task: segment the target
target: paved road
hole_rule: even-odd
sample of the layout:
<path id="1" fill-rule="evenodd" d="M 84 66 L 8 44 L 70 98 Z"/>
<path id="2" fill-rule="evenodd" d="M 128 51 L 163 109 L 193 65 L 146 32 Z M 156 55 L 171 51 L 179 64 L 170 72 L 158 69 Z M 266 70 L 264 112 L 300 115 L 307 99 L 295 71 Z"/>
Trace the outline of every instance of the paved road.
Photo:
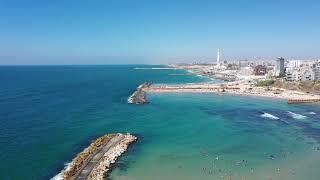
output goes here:
<path id="1" fill-rule="evenodd" d="M 95 165 L 99 162 L 105 153 L 112 147 L 124 139 L 124 136 L 121 136 L 117 135 L 111 139 L 106 143 L 104 147 L 91 157 L 91 158 L 82 169 L 80 172 L 81 173 L 76 174 L 74 178 L 72 179 L 79 180 L 83 180 L 87 179 L 88 176 L 93 169 Z"/>

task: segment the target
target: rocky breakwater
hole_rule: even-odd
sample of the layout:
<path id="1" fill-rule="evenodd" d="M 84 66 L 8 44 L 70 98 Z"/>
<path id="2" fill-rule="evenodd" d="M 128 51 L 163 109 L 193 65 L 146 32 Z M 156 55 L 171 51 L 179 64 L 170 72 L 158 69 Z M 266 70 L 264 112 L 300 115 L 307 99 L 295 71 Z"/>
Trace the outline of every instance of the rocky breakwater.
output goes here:
<path id="1" fill-rule="evenodd" d="M 149 82 L 146 82 L 144 83 L 139 86 L 138 87 L 136 91 L 128 98 L 128 103 L 131 104 L 143 104 L 147 103 L 146 94 L 146 92 L 142 89 L 147 88 L 148 88 L 153 84 Z"/>
<path id="2" fill-rule="evenodd" d="M 75 157 L 69 165 L 60 173 L 52 179 L 57 180 L 69 180 L 80 179 L 103 180 L 105 176 L 109 173 L 111 169 L 111 165 L 115 163 L 118 157 L 122 155 L 127 149 L 129 145 L 137 140 L 137 137 L 130 134 L 123 134 L 117 133 L 119 134 L 108 134 L 98 138 L 85 149 Z"/>
<path id="3" fill-rule="evenodd" d="M 128 134 L 124 135 L 119 135 L 124 137 L 122 139 L 118 144 L 117 143 L 114 147 L 110 148 L 108 152 L 106 152 L 99 162 L 96 165 L 91 172 L 87 179 L 90 180 L 101 180 L 105 179 L 105 177 L 110 170 L 111 169 L 111 165 L 115 163 L 118 158 L 119 157 L 125 152 L 127 151 L 129 145 L 137 140 L 137 136 L 136 138 L 135 136 Z"/>

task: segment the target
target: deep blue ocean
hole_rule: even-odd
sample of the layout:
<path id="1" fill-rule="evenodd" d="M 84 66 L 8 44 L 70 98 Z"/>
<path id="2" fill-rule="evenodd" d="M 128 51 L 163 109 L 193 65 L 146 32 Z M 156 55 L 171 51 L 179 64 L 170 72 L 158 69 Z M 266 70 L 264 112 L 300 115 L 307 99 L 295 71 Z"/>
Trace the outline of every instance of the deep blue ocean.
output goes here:
<path id="1" fill-rule="evenodd" d="M 152 67 L 137 65 L 104 65 L 99 66 L 0 66 L 0 161 L 0 179 L 8 180 L 49 179 L 59 173 L 72 158 L 96 138 L 107 133 L 126 132 L 136 134 L 139 139 L 120 160 L 109 178 L 117 180 L 172 179 L 221 179 L 231 177 L 235 179 L 291 179 L 320 179 L 319 167 L 320 163 L 320 105 L 289 105 L 284 101 L 273 100 L 251 97 L 227 96 L 211 94 L 147 94 L 151 104 L 141 105 L 127 105 L 127 98 L 135 90 L 138 85 L 146 81 L 158 83 L 196 83 L 210 80 L 196 76 L 182 76 L 172 75 L 187 72 L 178 70 L 134 70 L 133 67 Z"/>

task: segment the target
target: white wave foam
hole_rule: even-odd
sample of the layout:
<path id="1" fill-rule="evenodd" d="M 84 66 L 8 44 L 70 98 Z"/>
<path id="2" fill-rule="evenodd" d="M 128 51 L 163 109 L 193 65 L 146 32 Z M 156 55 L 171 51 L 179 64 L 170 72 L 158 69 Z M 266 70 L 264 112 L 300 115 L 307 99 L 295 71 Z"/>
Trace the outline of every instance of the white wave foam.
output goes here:
<path id="1" fill-rule="evenodd" d="M 127 100 L 128 103 L 131 104 L 133 103 L 133 99 L 131 95 Z"/>
<path id="2" fill-rule="evenodd" d="M 69 170 L 71 168 L 71 164 L 73 163 L 70 162 L 68 163 L 66 163 L 64 169 L 58 174 L 50 179 L 51 180 L 63 180 L 63 174 L 64 172 Z"/>
<path id="3" fill-rule="evenodd" d="M 261 117 L 266 118 L 277 120 L 281 118 L 278 117 L 268 113 L 265 113 L 261 115 Z"/>
<path id="4" fill-rule="evenodd" d="M 308 117 L 300 114 L 294 113 L 290 111 L 287 111 L 290 116 L 295 119 L 304 119 Z"/>
<path id="5" fill-rule="evenodd" d="M 317 113 L 313 112 L 308 112 L 308 114 L 315 115 Z"/>

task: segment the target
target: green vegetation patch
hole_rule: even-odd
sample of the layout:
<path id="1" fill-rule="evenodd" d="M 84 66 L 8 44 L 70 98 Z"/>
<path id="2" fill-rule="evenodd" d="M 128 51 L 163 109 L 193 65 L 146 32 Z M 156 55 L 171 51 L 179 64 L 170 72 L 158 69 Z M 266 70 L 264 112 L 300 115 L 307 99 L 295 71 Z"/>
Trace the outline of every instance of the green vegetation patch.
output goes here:
<path id="1" fill-rule="evenodd" d="M 269 86 L 273 85 L 275 81 L 271 79 L 272 80 L 266 80 L 258 81 L 256 85 L 257 86 L 261 86 L 259 87 L 264 86 Z"/>

